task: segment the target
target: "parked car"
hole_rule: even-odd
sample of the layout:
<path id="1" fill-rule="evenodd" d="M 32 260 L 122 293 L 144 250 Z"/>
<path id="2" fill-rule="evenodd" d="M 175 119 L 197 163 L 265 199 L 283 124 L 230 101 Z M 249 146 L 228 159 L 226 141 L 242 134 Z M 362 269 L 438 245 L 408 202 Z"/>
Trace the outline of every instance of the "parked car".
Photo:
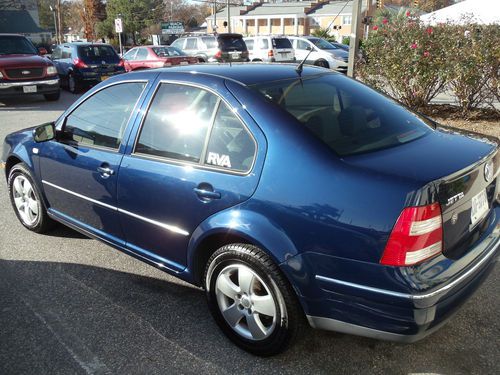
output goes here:
<path id="1" fill-rule="evenodd" d="M 51 58 L 57 69 L 63 87 L 67 88 L 70 92 L 75 93 L 87 88 L 107 79 L 112 76 L 125 72 L 124 63 L 110 44 L 77 42 L 58 45 L 53 52 Z"/>
<path id="2" fill-rule="evenodd" d="M 34 232 L 45 233 L 56 220 L 188 282 L 204 287 L 211 314 L 224 333 L 239 346 L 260 356 L 282 352 L 301 331 L 305 316 L 312 327 L 382 339 L 410 342 L 421 339 L 443 325 L 483 282 L 498 260 L 500 239 L 499 154 L 496 142 L 449 131 L 357 81 L 323 68 L 305 66 L 300 72 L 291 64 L 200 64 L 189 66 L 140 71 L 110 78 L 81 97 L 54 122 L 7 135 L 2 154 L 12 207 L 21 223 Z"/>
<path id="3" fill-rule="evenodd" d="M 188 55 L 196 57 L 199 62 L 244 62 L 249 61 L 247 47 L 241 34 L 223 33 L 216 36 L 207 35 L 203 36 L 192 36 L 179 38 L 173 42 L 171 46 L 179 49 Z"/>
<path id="4" fill-rule="evenodd" d="M 42 48 L 37 50 L 31 41 L 24 36 L 15 34 L 0 34 L 0 98 L 9 98 L 17 96 L 38 95 L 43 95 L 47 101 L 53 101 L 58 100 L 60 95 L 59 80 L 56 69 L 49 59 L 42 56 L 48 52 Z"/>
<path id="5" fill-rule="evenodd" d="M 179 65 L 183 65 L 194 64 L 198 62 L 197 58 L 187 55 L 175 47 L 159 46 L 143 46 L 133 48 L 123 56 L 124 64 L 126 71 L 138 70 L 143 69 L 165 67 Z"/>
<path id="6" fill-rule="evenodd" d="M 287 37 L 281 36 L 257 36 L 253 37 L 243 38 L 246 44 L 249 52 L 249 60 L 255 62 L 295 62 L 296 60 L 294 50 L 290 41 Z"/>
<path id="7" fill-rule="evenodd" d="M 325 40 L 317 37 L 309 36 L 305 36 L 303 37 L 289 37 L 293 44 L 295 50 L 295 54 L 298 61 L 303 61 L 307 56 L 306 64 L 310 64 L 339 71 L 343 73 L 347 73 L 348 63 L 348 53 L 340 48 L 336 48 L 331 44 Z"/>

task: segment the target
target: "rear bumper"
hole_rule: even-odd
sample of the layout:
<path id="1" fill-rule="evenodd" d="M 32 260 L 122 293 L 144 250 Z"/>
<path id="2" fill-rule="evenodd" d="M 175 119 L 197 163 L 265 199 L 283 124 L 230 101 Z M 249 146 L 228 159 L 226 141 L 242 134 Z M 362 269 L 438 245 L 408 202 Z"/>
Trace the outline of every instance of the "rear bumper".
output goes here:
<path id="1" fill-rule="evenodd" d="M 420 340 L 438 329 L 447 322 L 472 295 L 492 271 L 499 258 L 500 238 L 500 225 L 495 215 L 492 216 L 489 232 L 484 235 L 469 252 L 471 258 L 452 261 L 443 256 L 414 274 L 406 268 L 401 269 L 377 265 L 357 264 L 346 273 L 357 276 L 362 282 L 347 281 L 338 276 L 348 266 L 340 262 L 338 258 L 316 254 L 312 256 L 305 254 L 300 255 L 301 260 L 295 258 L 281 265 L 285 272 L 293 278 L 302 277 L 298 283 L 299 297 L 311 326 L 316 328 L 398 342 L 412 342 Z M 294 274 L 299 268 L 299 261 L 302 268 L 301 276 Z M 447 272 L 450 276 L 442 283 Z M 432 285 L 432 280 L 440 281 Z M 462 262 L 460 270 L 456 268 Z M 406 290 L 401 286 L 407 284 Z M 328 276 L 321 275 L 329 272 Z"/>
<path id="2" fill-rule="evenodd" d="M 22 96 L 29 95 L 49 94 L 53 93 L 57 93 L 59 90 L 59 78 L 51 78 L 43 80 L 23 81 L 14 81 L 10 82 L 4 81 L 0 82 L 0 97 Z M 27 86 L 36 86 L 36 92 L 25 93 L 23 87 Z"/>

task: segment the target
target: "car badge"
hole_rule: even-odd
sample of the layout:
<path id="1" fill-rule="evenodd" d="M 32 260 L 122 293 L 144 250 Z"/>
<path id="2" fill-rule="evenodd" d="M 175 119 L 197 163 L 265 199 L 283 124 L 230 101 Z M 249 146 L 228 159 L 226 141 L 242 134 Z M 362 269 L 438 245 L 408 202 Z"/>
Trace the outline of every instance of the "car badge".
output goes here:
<path id="1" fill-rule="evenodd" d="M 455 225 L 458 220 L 458 215 L 456 211 L 452 216 L 451 219 L 451 224 L 454 225 Z"/>
<path id="2" fill-rule="evenodd" d="M 22 72 L 21 70 L 21 74 L 26 75 L 30 74 L 32 72 L 28 70 L 23 70 Z"/>
<path id="3" fill-rule="evenodd" d="M 455 203 L 461 199 L 465 196 L 463 192 L 461 192 L 449 198 L 448 199 L 446 206 L 449 206 Z"/>
<path id="4" fill-rule="evenodd" d="M 492 161 L 490 160 L 485 164 L 484 171 L 484 177 L 487 182 L 491 182 L 493 178 L 494 174 L 494 165 Z"/>
<path id="5" fill-rule="evenodd" d="M 105 65 L 106 63 L 106 61 L 102 61 L 102 64 Z"/>

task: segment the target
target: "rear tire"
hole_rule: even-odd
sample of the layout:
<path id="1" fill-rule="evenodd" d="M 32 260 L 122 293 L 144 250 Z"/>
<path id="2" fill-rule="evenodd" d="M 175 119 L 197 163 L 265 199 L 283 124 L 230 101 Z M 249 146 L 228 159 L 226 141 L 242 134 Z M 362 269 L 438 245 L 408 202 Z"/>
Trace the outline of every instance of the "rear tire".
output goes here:
<path id="1" fill-rule="evenodd" d="M 19 163 L 10 168 L 8 180 L 8 188 L 10 200 L 17 217 L 23 226 L 32 231 L 39 233 L 44 233 L 50 230 L 53 226 L 55 222 L 48 216 L 40 191 L 28 167 L 23 163 Z"/>
<path id="2" fill-rule="evenodd" d="M 59 100 L 60 96 L 60 91 L 56 92 L 58 93 L 46 94 L 44 94 L 45 99 L 48 101 L 55 101 Z"/>
<path id="3" fill-rule="evenodd" d="M 219 249 L 208 260 L 204 277 L 204 285 L 209 308 L 216 322 L 229 339 L 241 348 L 251 353 L 261 356 L 269 356 L 277 354 L 289 347 L 305 324 L 304 314 L 290 285 L 279 269 L 269 256 L 257 247 L 246 244 L 230 244 Z"/>
<path id="4" fill-rule="evenodd" d="M 81 85 L 75 77 L 74 74 L 70 73 L 68 77 L 68 89 L 71 93 L 76 94 L 81 90 Z"/>

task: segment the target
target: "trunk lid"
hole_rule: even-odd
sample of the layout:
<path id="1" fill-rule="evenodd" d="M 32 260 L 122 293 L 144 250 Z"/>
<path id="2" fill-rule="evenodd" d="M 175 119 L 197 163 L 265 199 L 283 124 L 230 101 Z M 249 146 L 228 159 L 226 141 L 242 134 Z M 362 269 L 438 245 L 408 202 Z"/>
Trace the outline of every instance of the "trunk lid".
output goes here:
<path id="1" fill-rule="evenodd" d="M 407 194 L 413 201 L 404 203 L 408 206 L 429 204 L 436 200 L 441 206 L 443 222 L 443 254 L 450 259 L 459 259 L 479 239 L 486 229 L 492 209 L 499 191 L 497 180 L 500 163 L 500 155 L 493 141 L 439 129 L 423 137 L 403 145 L 361 155 L 347 157 L 343 159 L 348 164 L 378 172 L 388 177 L 393 176 L 414 181 L 423 187 L 428 187 L 431 194 Z"/>

